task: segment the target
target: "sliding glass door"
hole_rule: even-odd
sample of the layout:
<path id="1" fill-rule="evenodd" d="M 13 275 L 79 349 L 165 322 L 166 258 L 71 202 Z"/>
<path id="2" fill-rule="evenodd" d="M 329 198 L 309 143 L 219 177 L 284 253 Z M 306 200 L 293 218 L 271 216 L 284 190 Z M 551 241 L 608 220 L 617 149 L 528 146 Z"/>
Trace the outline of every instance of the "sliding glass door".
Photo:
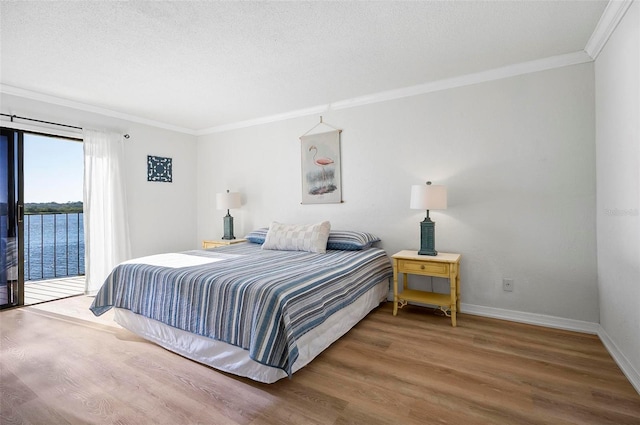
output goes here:
<path id="1" fill-rule="evenodd" d="M 23 304 L 24 297 L 23 254 L 23 220 L 24 212 L 22 178 L 23 170 L 22 160 L 23 146 L 22 132 L 1 128 L 0 133 L 0 308 L 8 307 Z"/>

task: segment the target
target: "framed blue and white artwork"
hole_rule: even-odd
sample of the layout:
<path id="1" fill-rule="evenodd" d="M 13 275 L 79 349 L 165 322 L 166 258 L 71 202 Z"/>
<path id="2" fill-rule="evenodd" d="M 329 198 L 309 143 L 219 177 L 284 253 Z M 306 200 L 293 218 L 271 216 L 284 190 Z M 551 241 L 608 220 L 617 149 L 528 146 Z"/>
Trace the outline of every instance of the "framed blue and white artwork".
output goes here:
<path id="1" fill-rule="evenodd" d="M 161 157 L 157 156 L 147 155 L 147 173 L 148 181 L 159 182 L 172 182 L 172 158 Z"/>

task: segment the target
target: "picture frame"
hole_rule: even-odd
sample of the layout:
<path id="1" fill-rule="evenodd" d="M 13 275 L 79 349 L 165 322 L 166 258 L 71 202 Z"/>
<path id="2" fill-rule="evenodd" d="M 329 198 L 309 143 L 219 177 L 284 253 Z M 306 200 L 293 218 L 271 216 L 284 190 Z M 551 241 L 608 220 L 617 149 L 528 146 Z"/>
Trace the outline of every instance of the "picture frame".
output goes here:
<path id="1" fill-rule="evenodd" d="M 300 137 L 301 143 L 301 169 L 302 191 L 302 204 L 342 203 L 341 178 L 341 163 L 340 140 L 341 129 L 328 132 L 307 135 Z"/>
<path id="2" fill-rule="evenodd" d="M 147 157 L 147 180 L 151 182 L 172 182 L 172 158 L 149 155 Z"/>

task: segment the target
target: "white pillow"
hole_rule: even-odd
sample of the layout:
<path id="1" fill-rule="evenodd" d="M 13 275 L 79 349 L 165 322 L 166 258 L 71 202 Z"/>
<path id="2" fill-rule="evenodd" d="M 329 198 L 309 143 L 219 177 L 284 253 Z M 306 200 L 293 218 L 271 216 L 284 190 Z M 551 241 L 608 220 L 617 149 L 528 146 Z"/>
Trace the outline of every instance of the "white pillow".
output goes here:
<path id="1" fill-rule="evenodd" d="M 275 250 L 302 251 L 317 253 L 325 253 L 330 230 L 330 221 L 324 221 L 320 223 L 309 225 L 289 225 L 276 222 L 272 222 L 267 233 L 262 249 Z"/>

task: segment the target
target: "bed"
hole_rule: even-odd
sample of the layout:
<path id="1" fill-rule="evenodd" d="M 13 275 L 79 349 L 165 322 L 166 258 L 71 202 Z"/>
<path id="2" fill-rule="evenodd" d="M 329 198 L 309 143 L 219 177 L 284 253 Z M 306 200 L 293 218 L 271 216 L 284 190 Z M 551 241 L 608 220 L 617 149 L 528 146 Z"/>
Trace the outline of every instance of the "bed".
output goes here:
<path id="1" fill-rule="evenodd" d="M 223 371 L 266 383 L 271 383 L 295 373 L 360 321 L 388 295 L 389 280 L 393 273 L 389 259 L 383 250 L 372 246 L 378 239 L 369 234 L 354 245 L 352 239 L 340 237 L 354 232 L 330 232 L 335 238 L 325 238 L 326 249 L 321 252 L 268 248 L 268 228 L 253 231 L 248 237 L 249 241 L 209 250 L 198 250 L 153 256 L 127 261 L 114 269 L 97 294 L 91 309 L 97 316 L 114 307 L 116 322 L 128 330 L 173 352 Z"/>

